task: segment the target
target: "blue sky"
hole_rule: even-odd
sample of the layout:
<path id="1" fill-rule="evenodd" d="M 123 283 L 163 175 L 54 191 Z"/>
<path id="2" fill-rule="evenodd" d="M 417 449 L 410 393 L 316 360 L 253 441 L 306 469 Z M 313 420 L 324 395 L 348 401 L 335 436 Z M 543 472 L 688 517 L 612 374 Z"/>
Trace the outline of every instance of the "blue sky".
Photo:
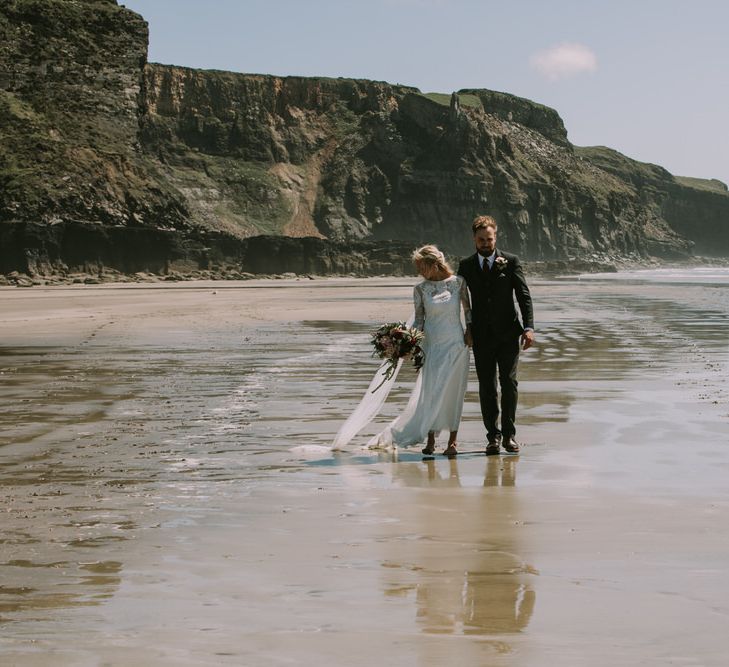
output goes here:
<path id="1" fill-rule="evenodd" d="M 143 15 L 150 25 L 150 61 L 193 67 L 265 74 L 367 78 L 416 86 L 424 92 L 448 92 L 467 87 L 489 88 L 522 96 L 555 108 L 564 119 L 570 141 L 578 145 L 608 145 L 636 159 L 662 165 L 674 174 L 719 179 L 729 184 L 729 3 L 719 0 L 379 0 L 120 0 L 125 6 Z"/>

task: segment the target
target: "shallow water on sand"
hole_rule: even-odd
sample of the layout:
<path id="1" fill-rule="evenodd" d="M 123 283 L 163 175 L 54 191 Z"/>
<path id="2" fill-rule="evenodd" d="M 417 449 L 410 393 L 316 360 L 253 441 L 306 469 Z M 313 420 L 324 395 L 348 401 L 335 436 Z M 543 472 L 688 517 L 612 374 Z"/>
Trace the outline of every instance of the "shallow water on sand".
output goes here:
<path id="1" fill-rule="evenodd" d="M 403 407 L 416 376 L 405 368 L 380 417 L 344 453 L 332 454 L 328 447 L 341 422 L 357 404 L 378 363 L 369 356 L 368 332 L 382 321 L 408 318 L 413 280 L 325 281 L 127 289 L 35 289 L 21 305 L 17 290 L 0 290 L 0 300 L 8 307 L 0 351 L 0 492 L 5 512 L 0 545 L 0 651 L 14 664 L 346 664 L 393 660 L 398 664 L 440 664 L 446 659 L 493 664 L 722 664 L 729 583 L 722 562 L 727 535 L 729 410 L 729 271 L 700 269 L 591 276 L 533 283 L 539 341 L 521 359 L 518 435 L 526 444 L 522 456 L 485 459 L 474 372 L 470 377 L 457 460 L 422 460 L 418 447 L 393 453 L 367 451 L 361 445 Z"/>

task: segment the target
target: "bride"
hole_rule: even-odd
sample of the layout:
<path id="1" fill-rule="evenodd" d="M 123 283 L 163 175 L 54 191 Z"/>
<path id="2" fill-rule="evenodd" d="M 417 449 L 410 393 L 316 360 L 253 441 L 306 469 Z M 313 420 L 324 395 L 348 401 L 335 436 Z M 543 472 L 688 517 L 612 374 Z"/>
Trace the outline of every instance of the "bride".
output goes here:
<path id="1" fill-rule="evenodd" d="M 414 287 L 414 327 L 424 332 L 423 348 L 425 360 L 407 407 L 403 413 L 367 444 L 372 447 L 409 446 L 427 439 L 423 454 L 431 455 L 435 452 L 435 436 L 442 430 L 448 430 L 449 436 L 444 455 L 454 457 L 457 453 L 457 434 L 462 412 L 469 367 L 468 347 L 472 345 L 470 303 L 468 290 L 464 279 L 454 274 L 441 251 L 435 245 L 426 245 L 414 251 L 413 258 L 417 272 L 425 279 Z M 334 443 L 335 449 L 344 444 L 375 415 L 394 382 L 394 376 L 373 405 L 368 392 L 359 407 L 341 428 Z M 465 333 L 461 319 L 462 311 L 466 326 Z M 379 371 L 372 383 L 378 381 Z"/>

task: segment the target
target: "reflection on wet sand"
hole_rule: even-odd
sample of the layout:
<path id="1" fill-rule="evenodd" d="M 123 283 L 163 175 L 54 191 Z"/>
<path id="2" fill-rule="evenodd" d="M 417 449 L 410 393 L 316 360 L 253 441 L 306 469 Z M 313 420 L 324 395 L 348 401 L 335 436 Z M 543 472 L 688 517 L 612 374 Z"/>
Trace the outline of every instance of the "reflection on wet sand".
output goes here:
<path id="1" fill-rule="evenodd" d="M 532 582 L 537 570 L 520 557 L 520 529 L 518 496 L 515 489 L 518 457 L 505 456 L 485 458 L 482 489 L 461 489 L 458 458 L 447 460 L 426 459 L 421 464 L 403 463 L 393 468 L 395 482 L 421 488 L 416 503 L 418 512 L 403 511 L 399 525 L 420 536 L 406 545 L 398 544 L 400 559 L 388 558 L 384 564 L 387 575 L 384 585 L 386 594 L 401 596 L 408 590 L 414 590 L 417 622 L 423 633 L 498 636 L 521 632 L 526 628 L 534 610 L 536 595 Z"/>
<path id="2" fill-rule="evenodd" d="M 570 281 L 533 285 L 539 308 L 539 342 L 520 361 L 519 439 L 527 443 L 520 457 L 485 457 L 474 374 L 471 378 L 459 436 L 464 456 L 423 462 L 417 448 L 384 455 L 358 448 L 333 456 L 328 448 L 337 429 L 361 397 L 376 367 L 366 339 L 373 323 L 408 317 L 412 291 L 409 281 L 351 281 L 332 290 L 328 284 L 246 287 L 124 290 L 2 291 L 18 325 L 0 319 L 0 429 L 0 495 L 4 512 L 0 548 L 0 614 L 12 664 L 214 664 L 228 658 L 232 664 L 433 664 L 564 665 L 580 667 L 608 655 L 614 664 L 665 664 L 696 656 L 696 664 L 715 664 L 726 598 L 721 545 L 725 542 L 728 331 L 727 283 L 712 288 Z M 416 377 L 405 369 L 377 422 L 359 436 L 361 445 L 401 410 Z M 691 653 L 680 636 L 688 616 L 697 623 Z M 141 644 L 159 652 L 136 660 L 123 652 Z M 665 660 L 648 663 L 645 648 L 661 644 Z M 599 619 L 584 616 L 585 604 L 599 606 Z M 612 512 L 611 493 L 622 500 L 623 511 Z M 618 658 L 609 654 L 617 641 L 624 651 Z M 70 291 L 78 309 L 65 310 Z"/>
<path id="3" fill-rule="evenodd" d="M 41 612 L 66 608 L 99 605 L 113 595 L 121 581 L 122 562 L 114 561 L 98 561 L 83 563 L 62 561 L 56 562 L 36 562 L 25 560 L 11 560 L 1 564 L 5 580 L 14 582 L 13 586 L 0 586 L 0 623 L 11 620 L 8 614 L 13 614 L 12 619 L 41 620 L 45 617 Z"/>

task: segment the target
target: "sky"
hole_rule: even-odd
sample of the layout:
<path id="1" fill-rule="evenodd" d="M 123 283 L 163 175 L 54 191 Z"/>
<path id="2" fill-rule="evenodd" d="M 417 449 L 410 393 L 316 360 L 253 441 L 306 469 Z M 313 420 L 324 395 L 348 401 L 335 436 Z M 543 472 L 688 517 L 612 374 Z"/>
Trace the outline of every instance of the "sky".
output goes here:
<path id="1" fill-rule="evenodd" d="M 207 0 L 118 0 L 147 19 L 150 31 L 149 61 L 197 68 L 280 75 L 364 78 L 415 86 L 423 92 L 449 93 L 462 88 L 488 88 L 524 97 L 556 109 L 566 125 L 569 140 L 578 146 L 605 145 L 637 160 L 658 164 L 677 175 L 729 180 L 729 2 L 718 0 Z"/>

